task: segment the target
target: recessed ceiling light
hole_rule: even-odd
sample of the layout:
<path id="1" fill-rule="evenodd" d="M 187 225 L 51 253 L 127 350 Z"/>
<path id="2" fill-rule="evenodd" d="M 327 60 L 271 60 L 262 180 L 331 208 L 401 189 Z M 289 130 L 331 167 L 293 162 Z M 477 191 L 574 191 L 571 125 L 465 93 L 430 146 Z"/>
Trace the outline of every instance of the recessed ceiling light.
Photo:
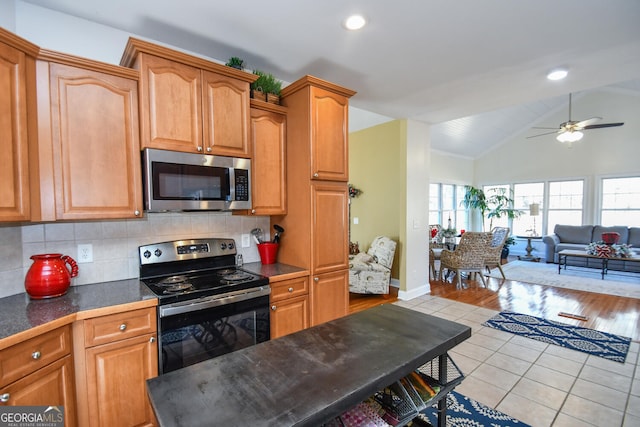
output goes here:
<path id="1" fill-rule="evenodd" d="M 565 69 L 556 69 L 548 73 L 547 78 L 554 81 L 561 80 L 565 78 L 568 74 L 568 71 Z"/>
<path id="2" fill-rule="evenodd" d="M 366 19 L 361 15 L 351 15 L 344 21 L 344 25 L 346 29 L 351 30 L 358 30 L 362 28 L 366 25 Z"/>

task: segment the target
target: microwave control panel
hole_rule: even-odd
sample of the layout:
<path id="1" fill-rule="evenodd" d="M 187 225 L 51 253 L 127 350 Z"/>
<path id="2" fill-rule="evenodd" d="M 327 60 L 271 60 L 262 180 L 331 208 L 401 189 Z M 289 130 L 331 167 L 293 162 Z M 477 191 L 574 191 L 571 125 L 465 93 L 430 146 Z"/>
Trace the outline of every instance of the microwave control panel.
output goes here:
<path id="1" fill-rule="evenodd" d="M 234 173 L 235 175 L 235 200 L 240 201 L 249 201 L 249 171 L 244 169 L 235 169 Z"/>

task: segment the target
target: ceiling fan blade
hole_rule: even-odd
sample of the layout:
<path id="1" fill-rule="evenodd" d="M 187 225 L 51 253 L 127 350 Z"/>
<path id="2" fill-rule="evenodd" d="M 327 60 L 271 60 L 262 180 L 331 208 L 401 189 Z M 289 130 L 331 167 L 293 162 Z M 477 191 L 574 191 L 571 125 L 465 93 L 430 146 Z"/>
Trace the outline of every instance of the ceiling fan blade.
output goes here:
<path id="1" fill-rule="evenodd" d="M 588 129 L 607 128 L 608 127 L 615 127 L 624 125 L 624 122 L 620 122 L 616 123 L 608 123 L 592 125 L 585 126 L 583 129 L 587 130 Z"/>
<path id="2" fill-rule="evenodd" d="M 527 139 L 533 138 L 546 135 L 555 134 L 561 132 L 558 130 L 556 130 L 552 132 L 548 132 L 540 134 L 529 136 L 525 138 Z"/>
<path id="3" fill-rule="evenodd" d="M 556 127 L 531 127 L 531 129 L 547 129 L 551 130 L 553 129 L 558 130 L 558 128 Z"/>
<path id="4" fill-rule="evenodd" d="M 593 117 L 576 123 L 575 124 L 576 129 L 581 129 L 603 119 L 600 117 Z"/>

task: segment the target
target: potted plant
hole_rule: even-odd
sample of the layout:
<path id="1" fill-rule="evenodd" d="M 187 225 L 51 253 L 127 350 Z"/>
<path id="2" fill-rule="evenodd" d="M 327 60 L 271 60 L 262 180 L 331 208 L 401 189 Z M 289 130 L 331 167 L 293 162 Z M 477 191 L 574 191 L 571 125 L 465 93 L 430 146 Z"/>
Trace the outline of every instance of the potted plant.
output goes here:
<path id="1" fill-rule="evenodd" d="M 241 70 L 244 70 L 244 60 L 238 57 L 231 57 L 225 65 L 234 68 Z"/>
<path id="2" fill-rule="evenodd" d="M 508 257 L 510 252 L 509 247 L 516 244 L 516 242 L 513 236 L 508 236 L 506 240 L 502 249 L 501 256 L 501 260 L 507 260 Z"/>
<path id="3" fill-rule="evenodd" d="M 514 208 L 514 200 L 507 194 L 507 190 L 504 188 L 491 189 L 492 194 L 487 196 L 483 190 L 472 186 L 465 186 L 466 192 L 461 204 L 468 209 L 476 209 L 480 211 L 482 222 L 482 229 L 485 230 L 485 217 L 489 219 L 489 230 L 493 229 L 492 222 L 494 218 L 501 218 L 505 216 L 511 219 L 517 218 L 521 216 L 523 212 Z"/>
<path id="4" fill-rule="evenodd" d="M 266 73 L 259 70 L 254 70 L 253 74 L 258 75 L 258 79 L 251 84 L 252 93 L 254 98 L 271 102 L 279 105 L 279 98 L 281 91 L 282 82 L 277 79 L 270 73 Z"/>

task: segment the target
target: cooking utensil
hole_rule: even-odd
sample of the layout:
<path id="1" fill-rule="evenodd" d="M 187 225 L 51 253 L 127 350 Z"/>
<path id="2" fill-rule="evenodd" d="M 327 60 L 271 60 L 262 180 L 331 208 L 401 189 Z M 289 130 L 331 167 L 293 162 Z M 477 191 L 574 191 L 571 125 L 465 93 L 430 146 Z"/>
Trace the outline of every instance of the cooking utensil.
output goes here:
<path id="1" fill-rule="evenodd" d="M 273 238 L 273 243 L 279 243 L 280 238 L 280 234 L 285 231 L 284 228 L 283 228 L 277 224 L 273 224 L 275 225 L 273 226 L 276 231 Z"/>
<path id="2" fill-rule="evenodd" d="M 254 228 L 250 232 L 256 244 L 258 244 L 262 243 L 262 238 L 263 234 L 261 229 L 259 228 Z"/>

